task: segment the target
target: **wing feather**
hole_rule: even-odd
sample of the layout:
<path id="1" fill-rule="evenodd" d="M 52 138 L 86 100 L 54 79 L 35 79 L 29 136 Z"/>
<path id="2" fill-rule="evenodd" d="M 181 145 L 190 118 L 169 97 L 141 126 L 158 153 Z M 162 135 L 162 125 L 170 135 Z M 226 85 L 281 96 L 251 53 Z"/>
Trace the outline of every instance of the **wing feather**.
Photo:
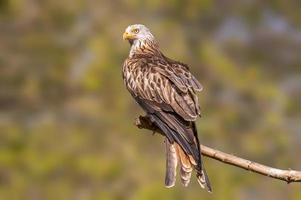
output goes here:
<path id="1" fill-rule="evenodd" d="M 163 58 L 154 60 L 155 59 L 143 59 L 132 59 L 131 62 L 132 68 L 126 67 L 125 73 L 129 74 L 134 72 L 134 76 L 126 75 L 127 79 L 126 84 L 129 90 L 134 96 L 138 96 L 141 98 L 158 103 L 164 103 L 170 105 L 176 113 L 188 121 L 194 121 L 200 113 L 197 96 L 195 92 L 199 90 L 201 86 L 184 65 L 169 63 L 165 60 Z"/>

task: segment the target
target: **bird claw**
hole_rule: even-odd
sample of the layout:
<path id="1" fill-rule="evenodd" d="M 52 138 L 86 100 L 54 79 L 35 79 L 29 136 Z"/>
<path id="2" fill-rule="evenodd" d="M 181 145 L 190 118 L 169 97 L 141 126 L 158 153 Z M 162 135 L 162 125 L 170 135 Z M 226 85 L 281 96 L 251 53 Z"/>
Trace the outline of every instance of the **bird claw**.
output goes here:
<path id="1" fill-rule="evenodd" d="M 141 124 L 140 117 L 137 117 L 134 122 L 134 125 L 138 127 L 139 128 L 141 128 Z"/>

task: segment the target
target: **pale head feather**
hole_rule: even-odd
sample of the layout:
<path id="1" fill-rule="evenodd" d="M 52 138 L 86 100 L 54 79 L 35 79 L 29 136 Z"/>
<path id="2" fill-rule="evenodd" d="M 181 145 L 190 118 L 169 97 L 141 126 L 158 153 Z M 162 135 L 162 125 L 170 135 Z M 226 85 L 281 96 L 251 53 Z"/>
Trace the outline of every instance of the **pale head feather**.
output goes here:
<path id="1" fill-rule="evenodd" d="M 141 24 L 133 24 L 135 25 L 130 25 L 126 28 L 125 33 L 131 34 L 131 35 L 133 38 L 133 40 L 148 40 L 152 41 L 156 39 L 154 37 L 148 28 L 145 25 Z"/>
<path id="2" fill-rule="evenodd" d="M 154 47 L 157 49 L 158 47 L 157 42 L 156 42 L 154 37 L 150 31 L 145 25 L 139 24 L 135 24 L 127 27 L 123 35 L 123 38 L 129 41 L 129 42 L 131 46 L 130 55 L 129 54 L 130 57 L 134 55 L 136 53 L 140 52 L 141 48 L 150 47 Z"/>

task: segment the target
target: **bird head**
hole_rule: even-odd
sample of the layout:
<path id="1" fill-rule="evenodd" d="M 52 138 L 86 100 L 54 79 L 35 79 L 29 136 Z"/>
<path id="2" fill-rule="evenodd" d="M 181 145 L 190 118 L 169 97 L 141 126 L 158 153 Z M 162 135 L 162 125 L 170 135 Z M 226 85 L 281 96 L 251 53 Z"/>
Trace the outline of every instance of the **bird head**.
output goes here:
<path id="1" fill-rule="evenodd" d="M 149 29 L 145 26 L 141 24 L 135 24 L 127 27 L 123 35 L 123 39 L 126 40 L 128 40 L 130 44 L 132 44 L 136 41 L 138 40 L 141 41 L 149 40 L 152 41 L 154 40 L 154 36 L 151 33 Z"/>

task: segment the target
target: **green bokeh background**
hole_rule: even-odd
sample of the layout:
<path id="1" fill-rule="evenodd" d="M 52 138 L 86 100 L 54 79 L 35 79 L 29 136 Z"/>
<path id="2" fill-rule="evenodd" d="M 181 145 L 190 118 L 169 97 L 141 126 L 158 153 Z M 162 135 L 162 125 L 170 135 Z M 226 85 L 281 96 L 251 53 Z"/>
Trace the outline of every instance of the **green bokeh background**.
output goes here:
<path id="1" fill-rule="evenodd" d="M 300 153 L 301 149 L 301 24 L 300 1 L 273 1 L 249 0 L 233 1 L 221 0 L 217 1 L 203 0 L 198 1 L 160 0 L 99 1 L 49 0 L 1 0 L 0 5 L 0 199 L 12 200 L 17 199 L 73 199 L 77 200 L 96 199 L 171 200 L 184 199 L 253 199 L 301 199 L 301 183 L 289 184 L 249 172 L 209 159 L 205 158 L 206 167 L 212 183 L 213 195 L 201 189 L 194 178 L 186 189 L 179 182 L 173 189 L 164 188 L 165 152 L 162 136 L 152 136 L 147 130 L 138 130 L 133 124 L 135 117 L 143 113 L 126 91 L 121 76 L 121 66 L 129 51 L 129 45 L 122 40 L 122 33 L 129 24 L 142 23 L 149 27 L 159 42 L 161 49 L 167 56 L 187 63 L 204 88 L 199 96 L 203 117 L 197 121 L 201 143 L 220 150 L 268 165 L 285 169 L 301 169 Z"/>

